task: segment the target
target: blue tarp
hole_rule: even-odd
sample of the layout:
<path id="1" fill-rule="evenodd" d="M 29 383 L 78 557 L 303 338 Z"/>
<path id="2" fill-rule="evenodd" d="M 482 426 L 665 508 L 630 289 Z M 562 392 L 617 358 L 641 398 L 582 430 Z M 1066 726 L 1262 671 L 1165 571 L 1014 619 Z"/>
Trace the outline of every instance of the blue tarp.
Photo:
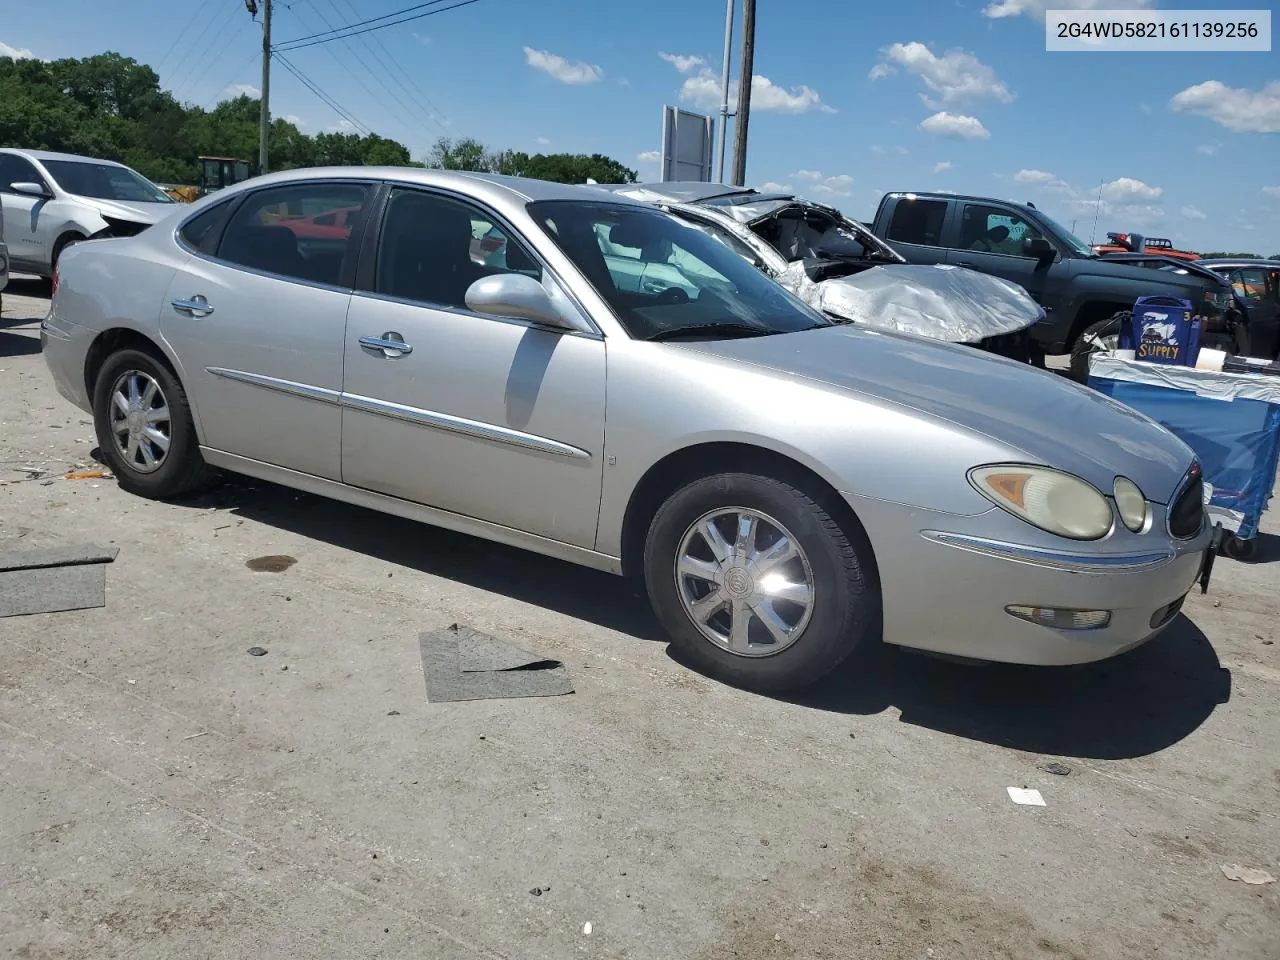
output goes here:
<path id="1" fill-rule="evenodd" d="M 1099 355 L 1092 361 L 1089 385 L 1162 424 L 1192 448 L 1201 461 L 1206 483 L 1211 487 L 1210 514 L 1243 540 L 1254 538 L 1275 484 L 1280 450 L 1280 385 L 1260 376 L 1213 373 L 1192 369 L 1163 367 L 1153 372 L 1150 365 Z"/>

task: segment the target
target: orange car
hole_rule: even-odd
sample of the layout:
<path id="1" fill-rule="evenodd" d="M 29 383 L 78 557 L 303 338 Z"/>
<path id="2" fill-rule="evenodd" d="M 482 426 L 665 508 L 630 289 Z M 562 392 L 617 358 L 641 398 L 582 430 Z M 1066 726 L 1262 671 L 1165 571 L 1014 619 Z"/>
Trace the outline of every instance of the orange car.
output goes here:
<path id="1" fill-rule="evenodd" d="M 1183 260 L 1194 261 L 1199 260 L 1200 256 L 1193 252 L 1176 250 L 1170 239 L 1146 237 L 1144 241 L 1144 253 L 1161 255 Z M 1097 244 L 1092 247 L 1094 253 L 1099 255 L 1134 252 L 1129 234 L 1107 233 L 1109 244 Z"/>

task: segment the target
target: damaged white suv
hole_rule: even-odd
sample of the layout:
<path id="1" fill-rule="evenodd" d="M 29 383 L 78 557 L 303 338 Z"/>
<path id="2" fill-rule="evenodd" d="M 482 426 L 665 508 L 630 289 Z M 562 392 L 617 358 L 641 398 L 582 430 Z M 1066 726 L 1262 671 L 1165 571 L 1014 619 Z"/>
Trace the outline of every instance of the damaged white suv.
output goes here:
<path id="1" fill-rule="evenodd" d="M 52 278 L 60 254 L 69 244 L 98 235 L 128 236 L 141 231 L 172 210 L 175 202 L 167 193 L 132 169 L 111 161 L 43 151 L 0 148 L 0 209 L 11 271 Z"/>

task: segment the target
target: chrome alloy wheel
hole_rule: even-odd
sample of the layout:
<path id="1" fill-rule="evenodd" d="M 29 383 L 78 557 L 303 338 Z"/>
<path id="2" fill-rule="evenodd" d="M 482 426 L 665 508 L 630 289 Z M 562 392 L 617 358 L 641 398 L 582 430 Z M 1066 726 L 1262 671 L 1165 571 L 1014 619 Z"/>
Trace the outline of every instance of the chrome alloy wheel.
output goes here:
<path id="1" fill-rule="evenodd" d="M 761 512 L 745 507 L 720 507 L 698 518 L 683 535 L 675 559 L 676 586 L 684 611 L 704 637 L 731 654 L 756 658 L 778 653 L 797 641 L 808 625 L 814 606 L 815 583 L 810 563 L 797 539 L 778 521 Z"/>
<path id="2" fill-rule="evenodd" d="M 111 434 L 118 453 L 132 469 L 140 473 L 152 473 L 163 465 L 170 449 L 172 434 L 171 415 L 165 398 L 157 381 L 144 371 L 132 370 L 124 373 L 117 379 L 111 391 L 109 418 Z"/>

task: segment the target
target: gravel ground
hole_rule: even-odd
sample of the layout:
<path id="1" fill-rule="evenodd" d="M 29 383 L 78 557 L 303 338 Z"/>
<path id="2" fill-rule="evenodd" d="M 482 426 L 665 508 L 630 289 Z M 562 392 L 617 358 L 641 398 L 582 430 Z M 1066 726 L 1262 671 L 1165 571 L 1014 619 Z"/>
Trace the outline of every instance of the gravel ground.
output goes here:
<path id="1" fill-rule="evenodd" d="M 0 545 L 87 542 L 119 546 L 103 609 L 0 620 L 0 955 L 27 958 L 569 958 L 1126 958 L 1280 958 L 1280 886 L 1227 880 L 1223 864 L 1280 870 L 1280 528 L 1271 516 L 1259 563 L 1219 561 L 1209 595 L 1192 595 L 1179 621 L 1159 640 L 1106 664 L 1055 670 L 963 666 L 892 651 L 866 658 L 802 700 L 770 699 L 721 687 L 672 660 L 640 595 L 623 580 L 245 479 L 184 503 L 156 504 L 123 494 L 110 479 L 61 479 L 95 448 L 90 421 L 54 392 L 38 350 L 42 286 L 17 279 L 5 294 L 0 340 Z M 565 662 L 578 689 L 572 697 L 426 704 L 418 633 L 460 621 Z M 298 560 L 283 573 L 253 572 L 245 561 L 278 553 Z M 1008 786 L 1039 788 L 1047 807 L 1015 806 Z"/>

